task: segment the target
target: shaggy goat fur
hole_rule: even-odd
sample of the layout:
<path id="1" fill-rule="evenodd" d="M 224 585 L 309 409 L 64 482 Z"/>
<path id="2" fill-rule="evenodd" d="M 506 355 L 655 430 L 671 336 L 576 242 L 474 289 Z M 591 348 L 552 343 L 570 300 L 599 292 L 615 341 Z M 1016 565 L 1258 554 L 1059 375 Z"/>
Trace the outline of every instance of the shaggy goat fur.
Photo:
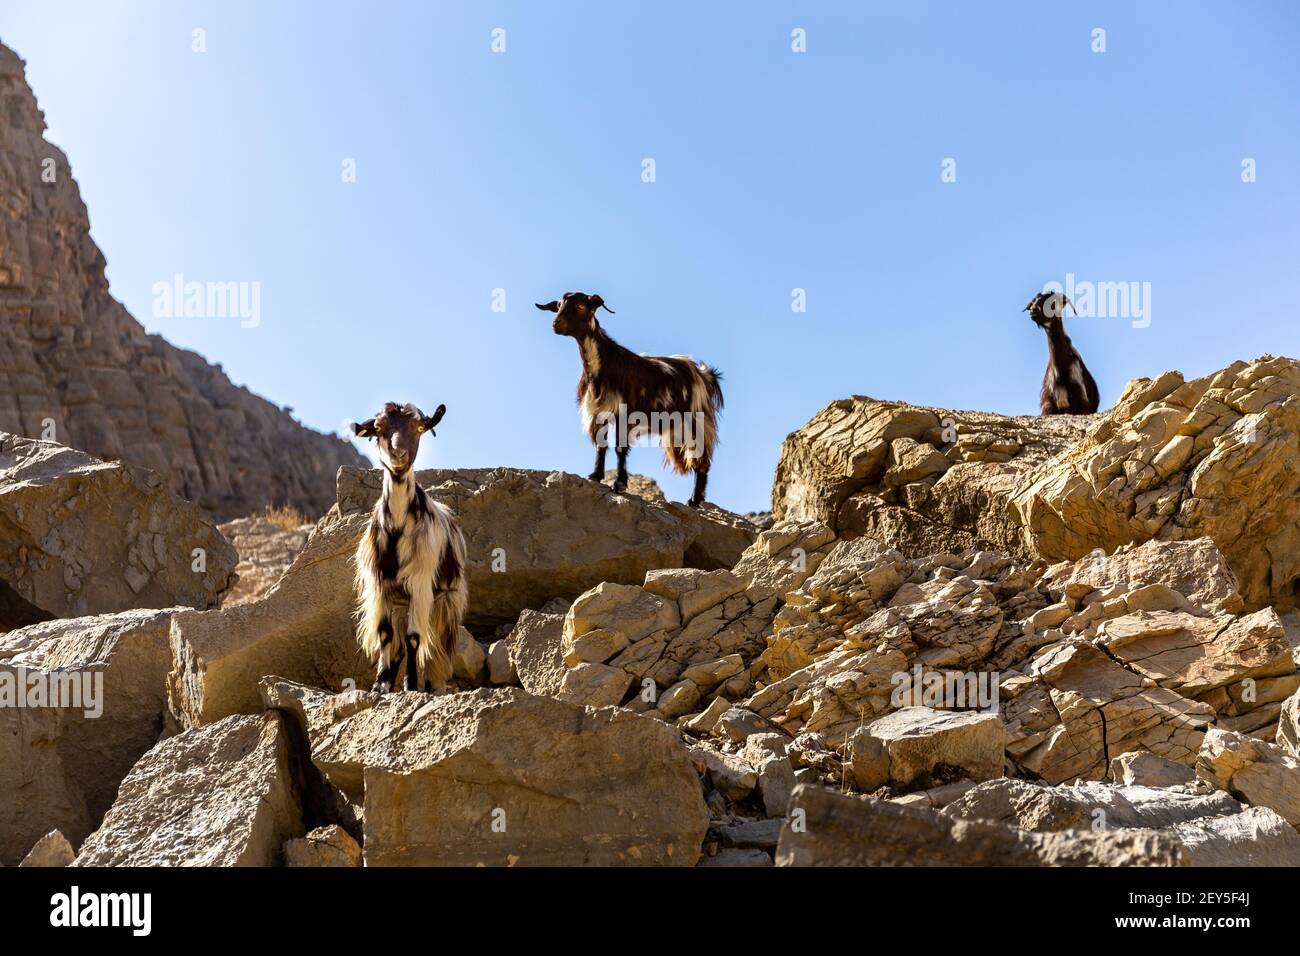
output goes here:
<path id="1" fill-rule="evenodd" d="M 627 485 L 626 458 L 630 444 L 648 435 L 658 435 L 667 466 L 680 475 L 695 472 L 695 486 L 689 505 L 702 504 L 717 439 L 717 416 L 724 404 L 719 371 L 688 356 L 645 356 L 634 353 L 615 342 L 596 320 L 596 310 L 605 306 L 601 296 L 567 292 L 561 299 L 537 307 L 557 314 L 552 327 L 557 334 L 573 337 L 578 343 L 583 368 L 576 393 L 585 432 L 596 447 L 596 462 L 590 478 L 599 482 L 604 476 L 606 451 L 614 443 L 619 467 L 613 488 L 621 492 Z"/>
<path id="2" fill-rule="evenodd" d="M 421 432 L 430 432 L 446 410 L 441 405 L 432 417 L 425 417 L 416 406 L 387 403 L 376 418 L 352 427 L 357 435 L 376 438 L 384 468 L 383 490 L 356 551 L 356 574 L 358 638 L 362 650 L 377 666 L 375 689 L 384 693 L 392 688 L 403 659 L 407 660 L 405 689 L 419 689 L 419 672 L 425 674 L 424 689 L 442 690 L 452 673 L 451 654 L 468 605 L 465 539 L 451 510 L 431 499 L 415 481 L 413 466 Z"/>

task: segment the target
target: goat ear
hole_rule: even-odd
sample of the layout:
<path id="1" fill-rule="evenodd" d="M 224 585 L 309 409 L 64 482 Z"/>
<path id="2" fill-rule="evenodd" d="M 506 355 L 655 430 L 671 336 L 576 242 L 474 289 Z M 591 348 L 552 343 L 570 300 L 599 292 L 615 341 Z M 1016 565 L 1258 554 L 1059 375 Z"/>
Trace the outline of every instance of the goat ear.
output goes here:
<path id="1" fill-rule="evenodd" d="M 351 426 L 354 435 L 358 437 L 375 437 L 377 433 L 375 426 L 375 421 L 373 418 L 361 423 L 352 423 Z"/>
<path id="2" fill-rule="evenodd" d="M 445 404 L 440 404 L 431 416 L 427 416 L 421 421 L 422 430 L 426 431 L 431 434 L 435 435 L 434 428 L 441 420 L 444 416 L 446 412 L 446 408 Z"/>
<path id="3" fill-rule="evenodd" d="M 535 307 L 544 311 L 559 312 L 559 305 L 558 300 L 552 300 L 551 302 L 544 304 L 535 303 Z"/>
<path id="4" fill-rule="evenodd" d="M 601 296 L 597 295 L 592 295 L 589 300 L 592 304 L 593 312 L 603 307 L 608 312 L 611 314 L 615 314 L 613 310 L 608 307 Z"/>

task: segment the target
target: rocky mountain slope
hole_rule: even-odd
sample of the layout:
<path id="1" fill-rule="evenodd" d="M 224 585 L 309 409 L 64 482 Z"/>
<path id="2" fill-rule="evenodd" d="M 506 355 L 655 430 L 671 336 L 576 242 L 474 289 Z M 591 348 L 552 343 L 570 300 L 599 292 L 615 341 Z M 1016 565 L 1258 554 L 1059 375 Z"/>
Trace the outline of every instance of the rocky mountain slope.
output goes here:
<path id="1" fill-rule="evenodd" d="M 88 215 L 64 153 L 44 139 L 45 123 L 16 53 L 0 45 L 0 322 L 5 347 L 0 348 L 0 430 L 32 438 L 51 439 L 107 459 L 121 459 L 155 470 L 173 490 L 223 520 L 247 515 L 272 505 L 289 504 L 315 516 L 330 507 L 335 470 L 341 465 L 364 465 L 364 459 L 346 442 L 305 428 L 273 404 L 231 383 L 220 367 L 148 333 L 109 292 L 103 254 L 90 236 Z"/>
<path id="2" fill-rule="evenodd" d="M 1300 865 L 1300 620 L 1293 608 L 1295 480 L 1300 443 L 1289 417 L 1300 400 L 1300 361 L 1265 356 L 1188 383 L 1175 373 L 1133 383 L 1109 413 L 1072 419 L 1011 419 L 856 398 L 835 403 L 787 440 L 774 484 L 775 523 L 764 531 L 715 508 L 693 513 L 643 485 L 624 495 L 572 475 L 503 469 L 422 472 L 421 484 L 460 514 L 469 544 L 471 615 L 457 642 L 451 693 L 373 695 L 352 634 L 350 558 L 378 484 L 375 472 L 340 469 L 335 504 L 269 591 L 260 582 L 239 605 L 143 608 L 35 623 L 0 636 L 0 674 L 40 680 L 68 668 L 103 675 L 102 713 L 92 718 L 73 708 L 0 709 L 0 863 L 257 865 L 566 864 L 746 866 L 797 865 Z"/>

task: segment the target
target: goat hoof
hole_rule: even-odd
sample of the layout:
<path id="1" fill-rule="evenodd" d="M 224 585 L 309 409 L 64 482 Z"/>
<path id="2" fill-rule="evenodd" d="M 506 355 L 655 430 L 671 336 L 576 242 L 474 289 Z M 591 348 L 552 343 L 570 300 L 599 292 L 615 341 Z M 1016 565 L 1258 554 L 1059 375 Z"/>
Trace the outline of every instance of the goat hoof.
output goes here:
<path id="1" fill-rule="evenodd" d="M 692 497 L 687 503 L 690 508 L 697 509 L 700 507 L 703 502 L 703 499 L 699 499 Z"/>
<path id="2" fill-rule="evenodd" d="M 598 483 L 602 482 L 604 475 L 600 472 L 593 472 L 587 476 L 588 480 L 594 481 Z"/>
<path id="3" fill-rule="evenodd" d="M 390 692 L 392 688 L 390 683 L 386 681 L 377 680 L 372 687 L 371 691 L 382 695 Z"/>
<path id="4" fill-rule="evenodd" d="M 617 493 L 625 492 L 628 486 L 628 481 L 625 479 L 617 479 L 612 486 L 612 490 Z"/>

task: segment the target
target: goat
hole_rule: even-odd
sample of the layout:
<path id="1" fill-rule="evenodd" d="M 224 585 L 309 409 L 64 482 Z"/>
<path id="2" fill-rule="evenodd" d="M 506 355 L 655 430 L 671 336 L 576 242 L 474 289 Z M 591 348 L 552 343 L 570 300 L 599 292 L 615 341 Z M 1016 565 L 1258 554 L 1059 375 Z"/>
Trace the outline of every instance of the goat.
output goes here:
<path id="1" fill-rule="evenodd" d="M 559 299 L 535 307 L 555 313 L 553 332 L 576 339 L 583 367 L 576 394 L 585 430 L 596 448 L 596 461 L 589 479 L 600 482 L 604 477 L 606 454 L 612 431 L 617 455 L 617 472 L 612 489 L 624 492 L 628 482 L 626 462 L 629 446 L 641 437 L 656 434 L 664 451 L 665 464 L 681 475 L 695 472 L 691 508 L 703 504 L 709 471 L 717 441 L 717 412 L 723 408 L 720 372 L 683 354 L 665 357 L 638 355 L 618 344 L 602 328 L 595 313 L 603 307 L 612 314 L 600 296 L 571 291 Z"/>
<path id="2" fill-rule="evenodd" d="M 404 656 L 406 661 L 404 689 L 417 691 L 419 671 L 424 671 L 426 691 L 442 691 L 452 672 L 451 653 L 468 605 L 465 539 L 455 517 L 447 507 L 429 498 L 414 478 L 413 467 L 422 433 L 430 433 L 445 414 L 445 406 L 440 404 L 432 416 L 425 416 L 416 405 L 387 403 L 374 418 L 351 426 L 355 436 L 375 439 L 384 472 L 382 492 L 355 553 L 358 639 L 362 650 L 377 668 L 374 690 L 382 694 L 391 691 Z M 405 650 L 397 637 L 405 634 Z"/>
<path id="3" fill-rule="evenodd" d="M 1049 361 L 1040 392 L 1040 411 L 1041 415 L 1062 414 L 1091 414 L 1097 411 L 1099 404 L 1098 386 L 1063 328 L 1063 310 L 1067 306 L 1074 310 L 1073 305 L 1064 294 L 1039 292 L 1025 308 L 1035 323 L 1046 331 L 1049 350 Z"/>

